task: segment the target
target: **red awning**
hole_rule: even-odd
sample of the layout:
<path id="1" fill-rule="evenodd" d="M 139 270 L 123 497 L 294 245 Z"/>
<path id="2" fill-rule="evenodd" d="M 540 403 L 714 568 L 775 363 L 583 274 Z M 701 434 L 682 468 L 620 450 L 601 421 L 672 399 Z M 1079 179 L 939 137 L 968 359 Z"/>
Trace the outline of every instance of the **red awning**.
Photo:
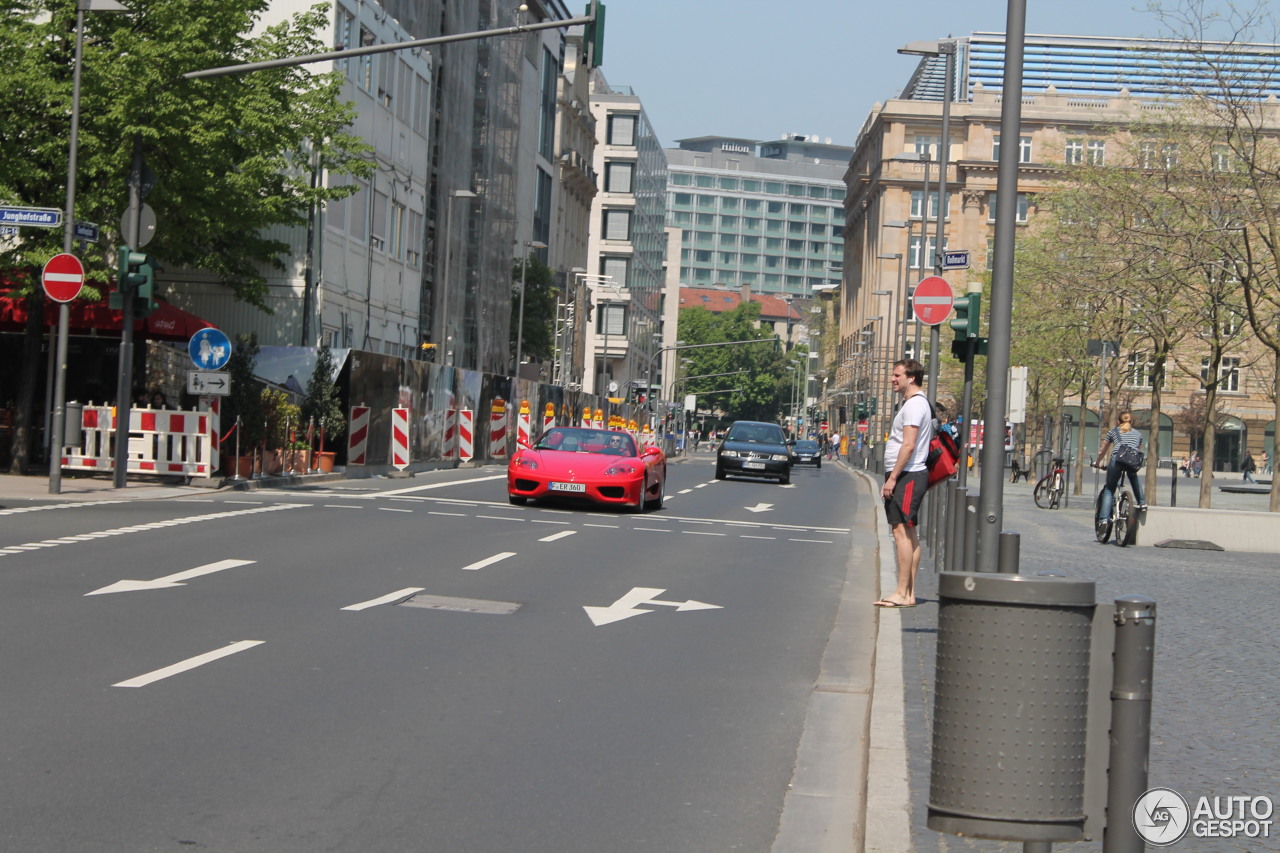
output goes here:
<path id="1" fill-rule="evenodd" d="M 157 309 L 149 316 L 135 321 L 135 334 L 154 340 L 187 341 L 197 332 L 212 325 L 199 317 L 161 300 Z M 97 302 L 74 301 L 69 304 L 69 332 L 75 336 L 93 333 L 119 336 L 122 326 L 121 312 L 109 308 L 105 298 Z M 0 294 L 0 332 L 20 332 L 25 330 L 28 312 L 26 300 Z M 44 324 L 45 328 L 56 327 L 58 316 L 57 302 L 45 299 Z"/>

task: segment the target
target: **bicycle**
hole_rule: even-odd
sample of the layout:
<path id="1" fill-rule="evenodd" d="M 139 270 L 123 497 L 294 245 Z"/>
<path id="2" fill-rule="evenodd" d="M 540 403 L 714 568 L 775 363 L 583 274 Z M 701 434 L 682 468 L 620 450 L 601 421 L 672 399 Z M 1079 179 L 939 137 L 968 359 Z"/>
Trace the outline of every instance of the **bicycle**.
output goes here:
<path id="1" fill-rule="evenodd" d="M 1054 457 L 1052 461 L 1053 468 L 1042 478 L 1037 483 L 1033 492 L 1033 497 L 1037 507 L 1044 509 L 1058 509 L 1062 497 L 1065 492 L 1065 471 L 1063 467 L 1064 457 Z"/>
<path id="2" fill-rule="evenodd" d="M 1131 492 L 1127 487 L 1117 488 L 1112 505 L 1111 515 L 1105 520 L 1098 520 L 1104 488 L 1100 489 L 1095 501 L 1094 514 L 1096 539 L 1101 544 L 1107 544 L 1114 534 L 1115 544 L 1122 547 L 1132 544 L 1136 539 L 1138 511 Z"/>

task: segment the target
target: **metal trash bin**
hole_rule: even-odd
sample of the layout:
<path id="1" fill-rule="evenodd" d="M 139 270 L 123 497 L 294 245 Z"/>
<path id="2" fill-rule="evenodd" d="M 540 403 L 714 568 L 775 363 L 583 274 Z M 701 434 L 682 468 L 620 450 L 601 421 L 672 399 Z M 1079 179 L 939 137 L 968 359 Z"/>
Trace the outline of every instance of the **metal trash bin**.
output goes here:
<path id="1" fill-rule="evenodd" d="M 83 439 L 83 414 L 84 404 L 78 402 L 70 401 L 65 404 L 64 411 L 63 438 L 62 447 L 80 447 Z"/>
<path id="2" fill-rule="evenodd" d="M 961 835 L 1016 841 L 1078 841 L 1084 839 L 1086 755 L 1091 642 L 1095 601 L 1095 582 L 1055 577 L 959 572 L 940 574 L 936 682 L 928 820 L 929 829 Z"/>

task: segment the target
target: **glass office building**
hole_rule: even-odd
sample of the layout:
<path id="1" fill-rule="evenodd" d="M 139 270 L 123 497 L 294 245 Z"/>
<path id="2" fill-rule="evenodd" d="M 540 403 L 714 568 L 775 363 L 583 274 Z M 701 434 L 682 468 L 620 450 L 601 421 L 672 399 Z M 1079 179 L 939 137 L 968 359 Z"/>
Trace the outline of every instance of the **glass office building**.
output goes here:
<path id="1" fill-rule="evenodd" d="M 680 283 L 688 287 L 723 287 L 736 290 L 746 285 L 756 292 L 812 296 L 815 287 L 837 283 L 843 251 L 845 172 L 854 149 L 799 135 L 787 135 L 775 142 L 725 137 L 702 137 L 678 141 L 679 148 L 666 150 L 669 173 L 667 192 L 667 225 L 681 229 Z"/>

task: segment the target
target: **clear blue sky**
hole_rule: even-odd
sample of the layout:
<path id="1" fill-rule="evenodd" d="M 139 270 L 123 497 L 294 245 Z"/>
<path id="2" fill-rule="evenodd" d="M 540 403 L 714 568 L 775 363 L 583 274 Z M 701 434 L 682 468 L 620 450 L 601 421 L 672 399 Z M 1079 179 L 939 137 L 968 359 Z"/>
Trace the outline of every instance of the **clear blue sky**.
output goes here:
<path id="1" fill-rule="evenodd" d="M 919 59 L 896 54 L 896 49 L 912 41 L 1006 30 L 1007 3 L 1003 0 L 731 0 L 604 0 L 607 8 L 604 73 L 611 85 L 629 85 L 636 91 L 664 147 L 674 147 L 674 140 L 711 134 L 772 140 L 787 132 L 829 137 L 837 144 L 852 145 L 870 109 L 878 101 L 897 96 Z M 1032 34 L 1152 37 L 1167 35 L 1159 20 L 1145 9 L 1145 0 L 1028 0 L 1026 32 Z"/>

